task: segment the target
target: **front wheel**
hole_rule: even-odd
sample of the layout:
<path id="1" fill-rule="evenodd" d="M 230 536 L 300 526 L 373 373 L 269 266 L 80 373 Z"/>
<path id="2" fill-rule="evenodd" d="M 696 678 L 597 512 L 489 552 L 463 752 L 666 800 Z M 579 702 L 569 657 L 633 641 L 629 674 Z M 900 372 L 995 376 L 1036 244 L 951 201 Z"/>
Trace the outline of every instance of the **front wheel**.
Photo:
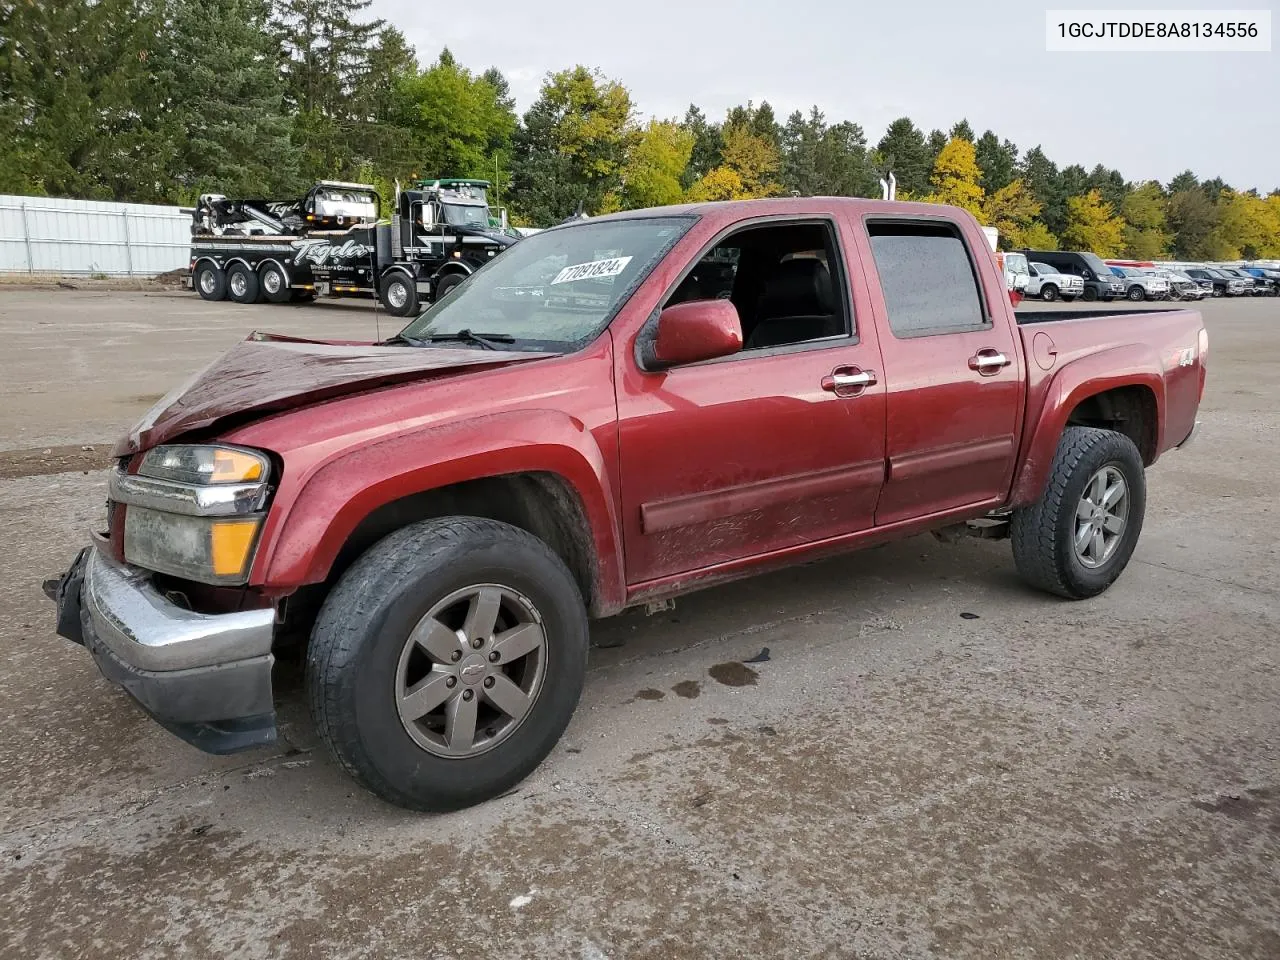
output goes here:
<path id="1" fill-rule="evenodd" d="M 1098 300 L 1098 293 L 1092 288 L 1086 287 L 1083 292 L 1082 296 L 1084 301 L 1091 302 Z"/>
<path id="2" fill-rule="evenodd" d="M 375 544 L 346 572 L 323 604 L 308 648 L 306 674 L 312 713 L 322 738 L 338 762 L 364 786 L 393 804 L 416 810 L 441 811 L 470 806 L 505 792 L 534 770 L 555 745 L 572 716 L 583 687 L 588 645 L 587 613 L 576 582 L 563 562 L 544 542 L 519 528 L 487 519 L 450 516 L 411 524 Z"/>
<path id="3" fill-rule="evenodd" d="M 1059 295 L 1058 288 L 1052 284 L 1045 284 L 1041 290 L 1041 298 L 1045 301 L 1051 302 L 1057 300 Z"/>
<path id="4" fill-rule="evenodd" d="M 1145 292 L 1141 286 L 1137 286 L 1135 285 L 1127 290 L 1127 298 L 1132 302 L 1142 302 L 1145 298 Z"/>
<path id="5" fill-rule="evenodd" d="M 418 299 L 415 281 L 397 270 L 386 275 L 382 280 L 380 294 L 383 303 L 390 314 L 400 317 L 415 315 L 418 311 Z"/>
<path id="6" fill-rule="evenodd" d="M 1069 599 L 1083 599 L 1102 593 L 1116 580 L 1131 558 L 1143 525 L 1145 506 L 1145 472 L 1140 453 L 1130 438 L 1114 431 L 1070 425 L 1063 432 L 1040 501 L 1014 512 L 1011 525 L 1011 538 L 1015 563 L 1020 575 L 1033 586 Z"/>

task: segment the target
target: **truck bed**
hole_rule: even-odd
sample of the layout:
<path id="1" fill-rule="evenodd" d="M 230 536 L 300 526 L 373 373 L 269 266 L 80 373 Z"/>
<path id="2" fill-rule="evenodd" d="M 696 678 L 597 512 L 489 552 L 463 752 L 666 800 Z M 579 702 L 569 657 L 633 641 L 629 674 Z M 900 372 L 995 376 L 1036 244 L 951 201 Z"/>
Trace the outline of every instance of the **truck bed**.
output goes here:
<path id="1" fill-rule="evenodd" d="M 1015 317 L 1018 325 L 1026 325 L 1071 320 L 1096 319 L 1105 317 L 1112 318 L 1122 318 L 1132 316 L 1142 316 L 1163 315 L 1182 311 L 1186 308 L 1170 307 L 1135 311 L 1118 311 L 1111 309 L 1071 310 L 1015 311 Z"/>

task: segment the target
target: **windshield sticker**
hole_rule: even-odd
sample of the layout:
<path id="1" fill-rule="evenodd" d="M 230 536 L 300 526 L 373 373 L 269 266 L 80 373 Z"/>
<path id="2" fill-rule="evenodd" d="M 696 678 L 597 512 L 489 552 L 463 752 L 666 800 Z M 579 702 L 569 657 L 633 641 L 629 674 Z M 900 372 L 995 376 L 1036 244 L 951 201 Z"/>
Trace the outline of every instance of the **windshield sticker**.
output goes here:
<path id="1" fill-rule="evenodd" d="M 551 280 L 551 285 L 572 282 L 587 279 L 604 278 L 616 276 L 622 273 L 631 260 L 632 256 L 625 256 L 577 264 L 565 267 Z"/>

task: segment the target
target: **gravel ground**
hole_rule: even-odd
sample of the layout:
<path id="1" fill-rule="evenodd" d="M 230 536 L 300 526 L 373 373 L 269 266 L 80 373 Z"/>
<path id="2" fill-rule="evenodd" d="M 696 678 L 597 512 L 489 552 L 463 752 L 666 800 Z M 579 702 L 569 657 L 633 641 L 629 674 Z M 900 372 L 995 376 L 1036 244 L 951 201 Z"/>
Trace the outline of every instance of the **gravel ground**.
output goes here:
<path id="1" fill-rule="evenodd" d="M 64 569 L 102 505 L 104 448 L 155 399 L 255 327 L 318 337 L 372 337 L 376 321 L 366 304 L 249 308 L 170 293 L 3 290 L 0 304 L 0 689 L 0 958 L 132 957 L 547 957 L 1276 958 L 1280 953 L 1280 586 L 1276 478 L 1280 468 L 1280 300 L 1204 304 L 1212 341 L 1209 386 L 1198 440 L 1151 471 L 1147 522 L 1133 564 L 1110 592 L 1090 602 L 1065 603 L 1026 590 L 1014 576 L 1007 543 L 971 540 L 946 546 L 926 537 L 697 594 L 657 617 L 630 614 L 594 625 L 594 649 L 584 701 L 560 746 L 516 793 L 457 815 L 414 816 L 381 803 L 346 780 L 316 745 L 295 666 L 281 664 L 278 681 L 283 737 L 276 749 L 211 758 L 170 737 L 100 676 L 84 651 L 56 637 L 39 581 Z M 766 646 L 771 659 L 744 666 Z"/>

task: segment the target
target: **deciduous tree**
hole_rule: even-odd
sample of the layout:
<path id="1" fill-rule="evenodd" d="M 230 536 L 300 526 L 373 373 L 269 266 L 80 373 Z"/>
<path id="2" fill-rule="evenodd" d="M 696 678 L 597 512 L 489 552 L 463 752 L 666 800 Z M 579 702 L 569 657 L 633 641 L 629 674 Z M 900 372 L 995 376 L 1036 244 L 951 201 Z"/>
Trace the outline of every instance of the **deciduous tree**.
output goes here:
<path id="1" fill-rule="evenodd" d="M 1062 236 L 1063 243 L 1070 249 L 1090 251 L 1104 258 L 1118 256 L 1123 249 L 1124 239 L 1124 221 L 1116 215 L 1097 190 L 1092 190 L 1085 194 L 1069 197 L 1067 201 L 1067 225 Z"/>

